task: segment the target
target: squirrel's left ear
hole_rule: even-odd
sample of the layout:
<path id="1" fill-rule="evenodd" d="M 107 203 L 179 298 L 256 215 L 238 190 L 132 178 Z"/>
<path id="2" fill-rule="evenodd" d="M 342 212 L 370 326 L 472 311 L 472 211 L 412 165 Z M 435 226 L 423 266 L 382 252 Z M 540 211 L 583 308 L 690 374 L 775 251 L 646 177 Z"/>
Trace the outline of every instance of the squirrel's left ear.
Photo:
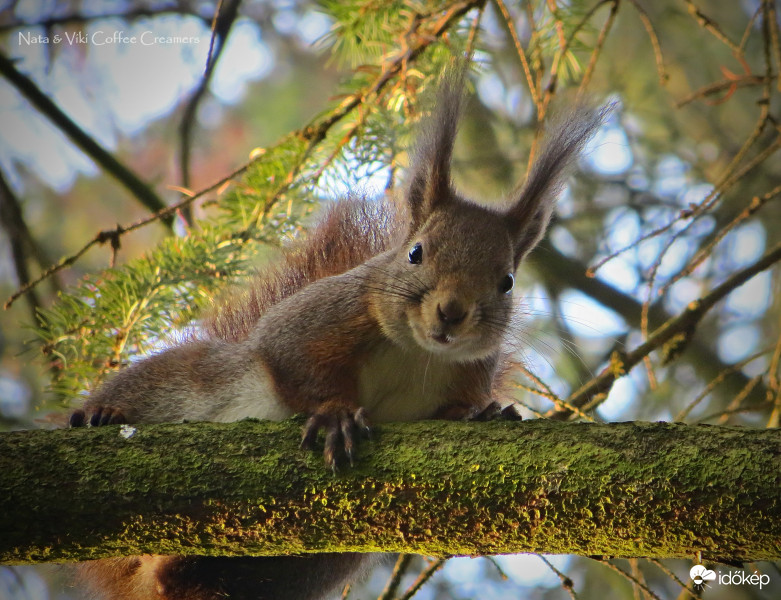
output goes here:
<path id="1" fill-rule="evenodd" d="M 510 207 L 506 214 L 506 219 L 514 246 L 514 268 L 531 251 L 542 238 L 550 221 L 558 194 L 563 186 L 568 167 L 575 161 L 587 142 L 602 123 L 613 106 L 608 105 L 599 109 L 578 106 L 566 117 L 558 121 L 547 135 L 547 141 L 534 161 L 524 185 L 514 192 L 511 197 Z"/>
<path id="2" fill-rule="evenodd" d="M 536 246 L 544 236 L 551 219 L 554 209 L 558 190 L 542 191 L 542 194 L 532 202 L 523 202 L 528 196 L 524 191 L 515 196 L 518 200 L 512 207 L 508 213 L 508 218 L 514 250 L 514 268 L 517 269 L 520 263 Z"/>
<path id="3" fill-rule="evenodd" d="M 468 62 L 458 62 L 445 72 L 436 96 L 436 103 L 431 114 L 423 123 L 411 161 L 411 176 L 406 194 L 406 200 L 410 211 L 412 231 L 417 230 L 431 213 L 435 207 L 450 200 L 452 195 L 450 163 L 452 158 L 453 148 L 464 99 L 464 83 Z"/>

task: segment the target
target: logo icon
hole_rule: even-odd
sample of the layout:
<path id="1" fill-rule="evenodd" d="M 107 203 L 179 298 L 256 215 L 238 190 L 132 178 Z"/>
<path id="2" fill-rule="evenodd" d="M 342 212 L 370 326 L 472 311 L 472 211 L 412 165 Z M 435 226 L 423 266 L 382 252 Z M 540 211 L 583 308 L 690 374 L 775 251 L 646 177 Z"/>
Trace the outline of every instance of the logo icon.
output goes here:
<path id="1" fill-rule="evenodd" d="M 711 587 L 705 582 L 716 580 L 716 573 L 712 570 L 708 569 L 702 565 L 695 565 L 690 570 L 690 577 L 692 580 L 697 591 L 702 591 L 706 587 Z"/>

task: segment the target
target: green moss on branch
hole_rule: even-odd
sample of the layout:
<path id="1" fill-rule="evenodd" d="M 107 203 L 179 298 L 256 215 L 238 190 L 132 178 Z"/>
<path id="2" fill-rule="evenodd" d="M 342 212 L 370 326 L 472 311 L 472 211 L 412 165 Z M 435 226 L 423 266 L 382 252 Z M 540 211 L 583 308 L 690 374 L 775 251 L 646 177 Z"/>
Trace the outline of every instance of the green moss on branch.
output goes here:
<path id="1" fill-rule="evenodd" d="M 0 434 L 0 562 L 19 563 L 80 560 L 123 554 L 166 553 L 225 555 L 377 550 L 438 555 L 536 552 L 610 556 L 693 557 L 700 551 L 706 560 L 781 559 L 781 431 L 670 424 L 573 424 L 539 420 L 526 422 L 462 423 L 428 422 L 379 426 L 372 440 L 361 445 L 357 465 L 334 476 L 323 467 L 321 455 L 298 450 L 300 421 L 216 424 L 140 425 L 127 440 L 118 427 Z"/>

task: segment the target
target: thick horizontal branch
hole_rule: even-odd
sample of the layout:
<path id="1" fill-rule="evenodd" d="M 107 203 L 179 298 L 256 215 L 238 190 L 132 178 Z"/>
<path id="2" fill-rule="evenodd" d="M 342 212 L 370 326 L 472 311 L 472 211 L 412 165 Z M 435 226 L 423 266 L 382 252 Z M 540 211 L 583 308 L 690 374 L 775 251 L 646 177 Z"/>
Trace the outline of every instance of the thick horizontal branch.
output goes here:
<path id="1" fill-rule="evenodd" d="M 534 552 L 608 556 L 693 557 L 700 551 L 704 559 L 738 561 L 781 558 L 781 431 L 655 423 L 585 424 L 541 420 L 524 422 L 458 423 L 436 421 L 378 426 L 372 440 L 361 444 L 357 464 L 334 476 L 325 469 L 320 454 L 298 450 L 301 421 L 216 424 L 139 425 L 129 438 L 127 426 L 0 434 L 0 562 L 17 563 L 75 560 L 123 554 L 282 554 L 327 551 L 395 551 L 438 555 Z"/>

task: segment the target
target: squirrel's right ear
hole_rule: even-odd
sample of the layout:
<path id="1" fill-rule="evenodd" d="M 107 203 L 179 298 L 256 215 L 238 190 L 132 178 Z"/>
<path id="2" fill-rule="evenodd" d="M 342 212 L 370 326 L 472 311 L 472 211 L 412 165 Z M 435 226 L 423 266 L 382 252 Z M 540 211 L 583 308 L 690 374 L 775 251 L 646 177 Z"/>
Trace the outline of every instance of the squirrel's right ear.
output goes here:
<path id="1" fill-rule="evenodd" d="M 452 194 L 450 166 L 457 129 L 464 99 L 464 83 L 468 62 L 463 61 L 448 69 L 443 76 L 436 98 L 436 104 L 430 116 L 425 120 L 417 141 L 411 164 L 411 176 L 407 190 L 406 199 L 411 217 L 412 231 L 418 229 L 437 205 L 448 201 Z"/>

